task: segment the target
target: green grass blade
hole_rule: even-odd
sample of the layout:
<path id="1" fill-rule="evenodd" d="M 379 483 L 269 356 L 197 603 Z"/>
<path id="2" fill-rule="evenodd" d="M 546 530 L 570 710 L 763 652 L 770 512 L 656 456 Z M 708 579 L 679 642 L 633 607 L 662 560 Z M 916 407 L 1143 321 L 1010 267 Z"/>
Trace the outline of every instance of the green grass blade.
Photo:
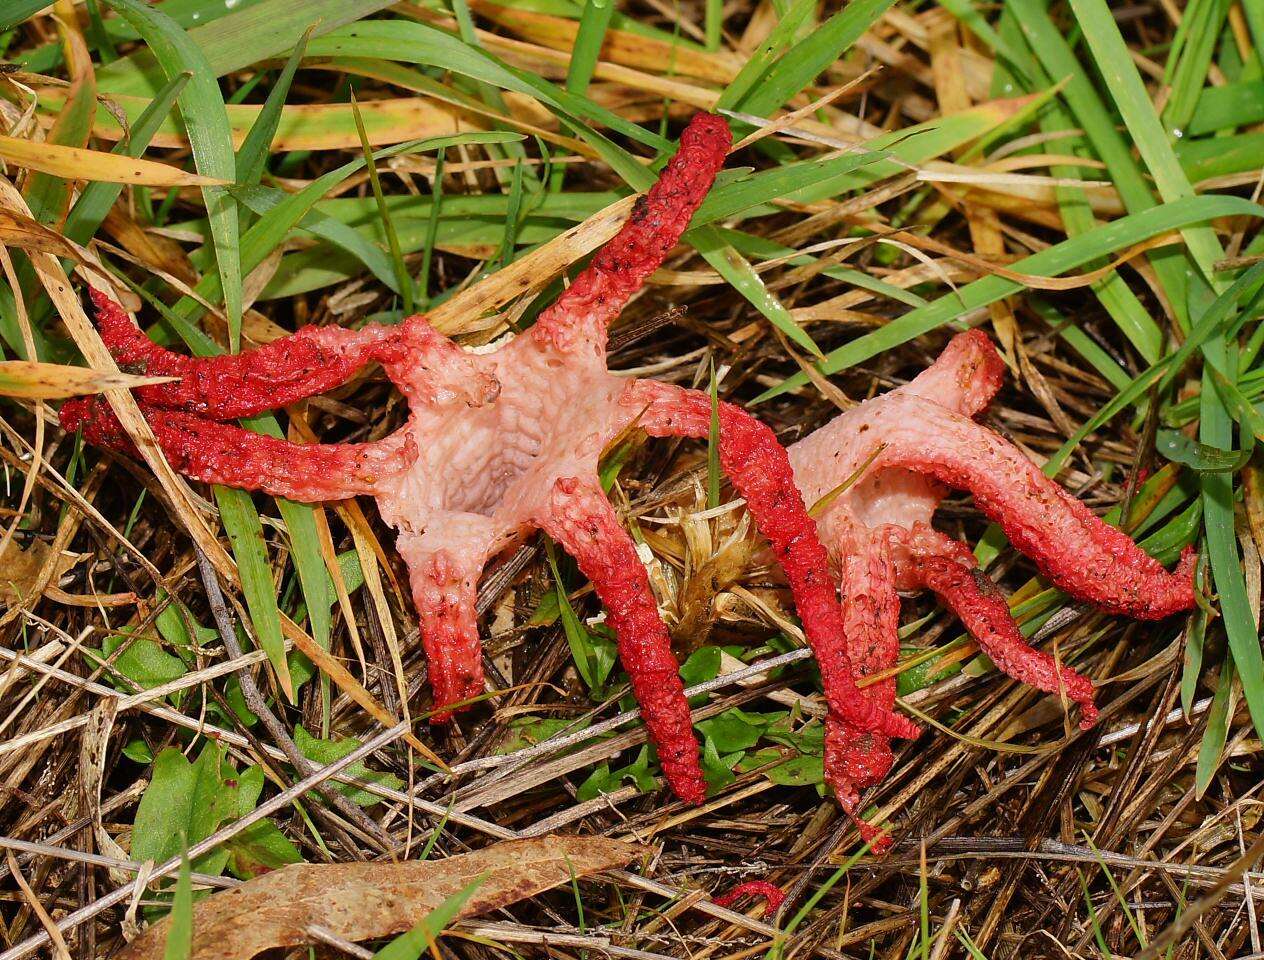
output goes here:
<path id="1" fill-rule="evenodd" d="M 177 100 L 197 169 L 203 175 L 231 182 L 237 178 L 231 133 L 223 99 L 213 72 L 202 51 L 181 27 L 160 11 L 137 0 L 107 0 L 111 5 L 136 28 L 143 37 L 169 80 L 186 73 L 192 76 Z M 214 242 L 215 261 L 222 289 L 231 350 L 236 353 L 240 347 L 242 304 L 242 274 L 240 262 L 237 207 L 234 199 L 224 186 L 205 186 L 202 191 Z"/>
<path id="2" fill-rule="evenodd" d="M 1152 363 L 1159 358 L 1163 337 L 1162 330 L 1117 271 L 1093 284 L 1093 291 L 1118 327 L 1147 362 Z M 1014 21 L 1012 10 L 1007 10 L 1005 28 L 1012 38 L 1010 42 L 1002 41 L 998 35 L 993 49 L 1007 57 L 1008 64 L 1024 77 L 1029 90 L 1050 89 L 1052 82 L 1031 51 Z M 1078 235 L 1094 228 L 1097 222 L 1084 191 L 1076 187 L 1059 186 L 1056 190 L 1061 216 L 1069 237 Z M 1071 132 L 1077 125 L 1059 101 L 1053 101 L 1041 112 L 1039 120 L 1042 131 L 1050 135 Z M 1105 116 L 1091 89 L 1088 96 L 1079 88 L 1076 101 L 1099 122 Z M 1117 155 L 1116 162 L 1124 165 L 1120 175 L 1128 179 L 1141 179 L 1130 155 L 1124 150 Z M 1075 179 L 1082 176 L 1079 169 L 1071 165 L 1054 165 L 1050 171 L 1053 176 L 1065 179 Z M 1111 138 L 1105 149 L 1113 150 L 1115 130 L 1107 121 L 1094 127 L 1099 135 Z M 1082 137 L 1060 141 L 1067 144 L 1065 152 L 1078 153 L 1084 150 Z M 1142 210 L 1151 205 L 1147 188 L 1138 193 Z M 1047 31 L 1038 19 L 1027 24 L 1030 31 Z M 1072 344 L 1083 353 L 1087 338 L 1080 337 Z M 1085 265 L 1091 269 L 1100 266 L 1096 261 Z"/>
<path id="3" fill-rule="evenodd" d="M 1187 198 L 1127 216 L 1051 246 L 1011 265 L 1014 271 L 1039 276 L 1057 276 L 1093 260 L 1162 233 L 1225 216 L 1264 217 L 1264 208 L 1236 197 L 1210 195 Z M 1022 283 L 991 275 L 971 283 L 920 308 L 911 311 L 880 328 L 830 352 L 818 367 L 823 374 L 831 375 L 950 322 L 967 313 L 1024 290 Z M 806 375 L 799 372 L 751 401 L 759 403 L 809 383 Z"/>
<path id="4" fill-rule="evenodd" d="M 568 91 L 578 95 L 585 94 L 597 63 L 614 8 L 614 0 L 586 0 L 567 71 L 565 86 Z"/>
<path id="5" fill-rule="evenodd" d="M 189 960 L 192 950 L 193 922 L 193 911 L 191 869 L 186 850 L 182 855 L 163 952 L 163 960 Z"/>
<path id="6" fill-rule="evenodd" d="M 1199 477 L 1201 483 L 1207 547 L 1213 582 L 1230 649 L 1240 674 L 1244 695 L 1252 723 L 1257 731 L 1264 730 L 1264 660 L 1242 569 L 1235 530 L 1233 476 L 1227 473 L 1202 473 Z M 1233 427 L 1231 418 L 1216 387 L 1209 363 L 1204 369 L 1201 398 L 1200 441 L 1211 446 L 1229 451 L 1233 445 Z M 1206 353 L 1223 352 L 1223 341 L 1218 341 Z"/>
<path id="7" fill-rule="evenodd" d="M 833 63 L 893 5 L 894 0 L 854 0 L 792 47 L 751 84 L 748 91 L 737 103 L 742 111 L 759 115 L 767 115 L 779 108 L 806 87 L 829 66 Z"/>
<path id="8" fill-rule="evenodd" d="M 169 20 L 187 29 L 189 38 L 199 49 L 213 79 L 281 55 L 290 50 L 313 24 L 315 37 L 380 11 L 391 5 L 391 0 L 261 0 L 242 1 L 229 12 L 204 23 L 205 9 L 193 8 L 183 17 L 168 16 Z M 149 51 L 140 50 L 98 70 L 98 82 L 102 89 L 115 93 L 147 97 L 161 86 L 164 71 Z M 160 7 L 164 16 L 171 4 L 169 0 Z M 226 7 L 221 0 L 217 7 L 221 13 Z"/>
<path id="9" fill-rule="evenodd" d="M 71 210 L 64 227 L 64 235 L 78 244 L 86 244 L 92 237 L 122 192 L 123 185 L 98 181 L 86 185 Z M 111 152 L 139 158 L 148 146 L 155 132 L 174 107 L 176 100 L 189 80 L 191 74 L 183 73 L 169 81 L 131 127 L 130 137 L 116 144 Z"/>
<path id="10" fill-rule="evenodd" d="M 1099 97 L 1094 82 L 1079 62 L 1062 32 L 1053 22 L 1039 0 L 1006 0 L 1006 6 L 1044 72 L 1036 81 L 1045 84 L 1054 76 L 1062 82 L 1062 97 L 1098 158 L 1103 162 L 1128 212 L 1139 213 L 1153 206 L 1155 202 L 1151 186 L 1134 157 L 1130 146 L 1117 128 L 1116 119 Z M 1186 325 L 1186 263 L 1180 250 L 1152 252 L 1148 257 L 1180 322 Z M 1129 302 L 1123 309 L 1135 310 Z"/>
<path id="11" fill-rule="evenodd" d="M 734 248 L 724 243 L 713 227 L 705 226 L 689 230 L 687 237 L 707 263 L 713 267 L 729 284 L 790 339 L 816 357 L 824 359 L 824 355 L 814 341 L 798 324 L 785 306 L 765 285 L 750 263 Z"/>
<path id="12" fill-rule="evenodd" d="M 430 303 L 429 289 L 431 269 L 441 212 L 443 205 L 443 181 L 446 151 L 440 150 L 436 159 L 435 171 L 432 180 L 432 189 L 430 213 L 428 218 L 423 248 L 423 257 L 417 285 L 421 304 L 423 309 Z"/>
<path id="13" fill-rule="evenodd" d="M 9 0 L 4 10 L 0 12 L 0 30 L 6 30 L 18 26 L 28 19 L 49 5 L 42 0 Z"/>
<path id="14" fill-rule="evenodd" d="M 431 946 L 440 933 L 459 916 L 461 909 L 487 878 L 487 874 L 482 874 L 456 893 L 450 896 L 408 931 L 400 935 L 374 954 L 374 960 L 418 960 Z"/>
<path id="15" fill-rule="evenodd" d="M 1185 129 L 1186 136 L 1193 137 L 1251 125 L 1264 121 L 1264 81 L 1251 79 L 1218 87 L 1208 87 L 1201 92 L 1196 107 Z M 1178 156 L 1185 160 L 1178 144 Z"/>
<path id="16" fill-rule="evenodd" d="M 739 104 L 751 88 L 768 69 L 780 53 L 792 43 L 795 35 L 816 7 L 816 0 L 797 0 L 784 12 L 776 26 L 752 54 L 736 76 L 723 91 L 717 103 L 717 109 L 730 109 Z"/>
<path id="17" fill-rule="evenodd" d="M 246 136 L 236 154 L 237 185 L 245 186 L 257 184 L 262 175 L 289 90 L 315 25 L 314 23 L 299 40 L 272 88 L 259 115 Z"/>
<path id="18" fill-rule="evenodd" d="M 1180 164 L 1110 11 L 1104 0 L 1069 0 L 1108 91 L 1119 109 L 1129 133 L 1164 200 L 1170 202 L 1194 196 L 1194 192 Z M 1191 256 L 1213 288 L 1219 283 L 1213 265 L 1223 257 L 1223 250 L 1212 228 L 1204 225 L 1188 227 L 1182 230 Z"/>
<path id="19" fill-rule="evenodd" d="M 716 51 L 720 49 L 721 41 L 723 13 L 723 0 L 705 0 L 704 15 L 704 41 L 707 51 Z"/>
<path id="20" fill-rule="evenodd" d="M 237 567 L 243 594 L 257 641 L 275 671 L 282 689 L 293 700 L 292 686 L 287 662 L 276 592 L 268 559 L 261 520 L 249 494 L 241 490 L 215 485 L 214 491 L 224 529 L 228 536 Z"/>
<path id="21" fill-rule="evenodd" d="M 1184 12 L 1181 25 L 1185 33 L 1184 43 L 1178 48 L 1174 45 L 1171 55 L 1176 57 L 1174 68 L 1170 69 L 1170 93 L 1162 114 L 1162 122 L 1170 136 L 1184 136 L 1196 110 L 1200 95 L 1206 81 L 1218 38 L 1225 23 L 1231 3 L 1230 0 L 1192 0 Z"/>
<path id="22" fill-rule="evenodd" d="M 466 45 L 457 37 L 424 23 L 393 21 L 370 21 L 345 26 L 313 39 L 309 45 L 309 56 L 346 56 L 388 59 L 443 69 L 508 90 L 535 97 L 564 116 L 598 124 L 658 151 L 671 150 L 671 144 L 637 124 L 630 122 L 584 97 L 576 96 L 529 72 L 512 67 L 483 50 Z M 594 132 L 580 123 L 580 135 L 588 139 Z"/>
<path id="23" fill-rule="evenodd" d="M 49 142 L 80 148 L 87 146 L 97 109 L 96 88 L 92 73 L 87 73 L 70 86 L 70 95 L 63 105 L 48 135 Z M 62 177 L 32 170 L 22 191 L 33 218 L 44 225 L 55 225 L 60 222 L 69 204 L 71 183 Z"/>
<path id="24" fill-rule="evenodd" d="M 387 239 L 394 271 L 402 300 L 405 316 L 413 314 L 414 296 L 412 281 L 407 269 L 397 236 L 384 197 L 372 149 L 365 130 L 361 113 L 353 93 L 351 102 L 370 184 Z"/>
<path id="25" fill-rule="evenodd" d="M 1206 727 L 1198 750 L 1196 767 L 1195 796 L 1201 800 L 1212 781 L 1222 761 L 1229 730 L 1232 695 L 1236 672 L 1232 653 L 1227 651 L 1219 673 L 1219 682 L 1206 718 Z"/>

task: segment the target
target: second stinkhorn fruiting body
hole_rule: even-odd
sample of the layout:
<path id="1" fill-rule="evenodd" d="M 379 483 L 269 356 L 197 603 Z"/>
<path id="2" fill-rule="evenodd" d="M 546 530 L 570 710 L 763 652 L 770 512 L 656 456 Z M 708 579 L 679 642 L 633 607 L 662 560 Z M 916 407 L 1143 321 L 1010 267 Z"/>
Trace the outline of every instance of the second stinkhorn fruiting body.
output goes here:
<path id="1" fill-rule="evenodd" d="M 930 589 L 954 612 L 1001 671 L 1042 690 L 1059 693 L 1080 706 L 1081 726 L 1092 726 L 1097 714 L 1092 681 L 1025 642 L 999 589 L 978 569 L 970 549 L 932 528 L 932 516 L 948 487 L 969 491 L 977 505 L 1052 583 L 1070 595 L 1107 611 L 1140 619 L 1159 619 L 1194 606 L 1193 557 L 1188 552 L 1171 574 L 1119 530 L 1107 524 L 1041 472 L 1017 447 L 975 421 L 1000 387 L 1004 366 L 987 335 L 977 329 L 955 337 L 934 364 L 903 387 L 858 405 L 790 447 L 789 457 L 806 503 L 825 501 L 817 523 L 841 586 L 849 660 L 858 677 L 889 670 L 898 658 L 899 591 Z M 845 809 L 855 811 L 859 790 L 879 782 L 893 763 L 889 739 L 879 731 L 853 728 L 842 715 L 827 717 L 825 772 Z M 893 708 L 896 679 L 887 677 L 863 689 L 876 711 Z"/>
<path id="2" fill-rule="evenodd" d="M 486 562 L 536 529 L 545 531 L 574 557 L 606 607 L 622 660 L 668 782 L 684 801 L 699 803 L 706 792 L 682 684 L 643 564 L 598 481 L 598 460 L 609 443 L 634 425 L 654 436 L 707 437 L 712 414 L 708 395 L 657 382 L 613 376 L 606 367 L 606 326 L 673 248 L 721 167 L 731 141 L 725 121 L 703 113 L 692 120 L 656 185 L 636 204 L 629 220 L 528 332 L 489 354 L 466 353 L 416 315 L 393 327 L 371 326 L 359 331 L 312 327 L 244 354 L 196 360 L 171 353 L 149 341 L 120 307 L 99 291 L 92 292 L 103 341 L 128 370 L 182 379 L 136 390 L 142 410 L 171 466 L 190 477 L 310 502 L 372 494 L 384 519 L 398 530 L 397 547 L 407 563 L 438 720 L 485 691 L 475 605 L 477 581 Z M 719 458 L 787 574 L 807 636 L 818 656 L 831 713 L 851 729 L 881 737 L 910 736 L 917 728 L 854 687 L 835 589 L 825 552 L 795 484 L 786 454 L 768 428 L 734 405 L 719 405 Z M 377 443 L 304 446 L 250 433 L 224 421 L 259 413 L 335 387 L 370 362 L 378 362 L 407 399 L 411 417 L 399 431 Z M 61 410 L 62 425 L 101 445 L 130 452 L 131 442 L 103 399 L 69 400 Z"/>

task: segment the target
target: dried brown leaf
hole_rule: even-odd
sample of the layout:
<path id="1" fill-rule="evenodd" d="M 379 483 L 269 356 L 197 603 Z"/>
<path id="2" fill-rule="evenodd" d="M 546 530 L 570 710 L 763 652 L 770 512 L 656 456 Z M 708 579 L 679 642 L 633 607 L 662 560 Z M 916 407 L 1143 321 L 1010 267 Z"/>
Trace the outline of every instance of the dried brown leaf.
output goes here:
<path id="1" fill-rule="evenodd" d="M 0 600 L 9 603 L 19 603 L 25 601 L 42 584 L 54 582 L 78 562 L 78 556 L 62 553 L 53 558 L 52 550 L 46 542 L 36 540 L 25 550 L 11 540 L 0 554 Z"/>
<path id="2" fill-rule="evenodd" d="M 449 897 L 481 877 L 485 878 L 458 914 L 459 918 L 484 914 L 583 876 L 629 863 L 641 853 L 639 845 L 603 838 L 554 835 L 537 839 L 506 841 L 478 851 L 441 860 L 394 863 L 295 864 L 201 901 L 194 909 L 191 960 L 248 960 L 264 950 L 313 942 L 307 930 L 313 923 L 345 940 L 358 941 L 387 937 L 412 927 Z M 161 960 L 169 919 L 152 926 L 118 955 L 119 960 Z"/>

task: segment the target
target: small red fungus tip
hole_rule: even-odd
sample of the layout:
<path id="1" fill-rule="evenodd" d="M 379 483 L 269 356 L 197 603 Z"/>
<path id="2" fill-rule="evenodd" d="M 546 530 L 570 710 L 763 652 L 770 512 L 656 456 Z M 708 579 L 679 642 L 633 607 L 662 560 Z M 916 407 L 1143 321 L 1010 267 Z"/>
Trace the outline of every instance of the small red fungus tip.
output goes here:
<path id="1" fill-rule="evenodd" d="M 766 905 L 766 915 L 771 915 L 777 912 L 786 899 L 786 895 L 782 889 L 768 881 L 762 880 L 754 880 L 744 882 L 721 895 L 714 898 L 712 902 L 717 906 L 729 908 L 744 897 L 755 897 L 764 898 Z"/>

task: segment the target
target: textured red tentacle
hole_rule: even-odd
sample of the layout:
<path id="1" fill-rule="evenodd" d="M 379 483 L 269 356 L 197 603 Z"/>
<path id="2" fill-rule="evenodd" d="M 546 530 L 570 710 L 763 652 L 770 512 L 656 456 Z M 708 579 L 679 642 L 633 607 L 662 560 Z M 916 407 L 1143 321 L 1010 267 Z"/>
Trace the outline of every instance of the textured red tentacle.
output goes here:
<path id="1" fill-rule="evenodd" d="M 406 468 L 416 455 L 415 443 L 402 432 L 377 443 L 301 445 L 247 431 L 235 426 L 211 421 L 193 414 L 140 406 L 167 460 L 177 472 L 196 479 L 248 490 L 258 490 L 302 502 L 320 502 L 376 492 L 380 481 Z M 133 443 L 103 397 L 67 400 L 59 412 L 63 428 L 69 431 L 82 429 L 86 439 L 95 444 L 129 454 L 136 454 Z"/>
<path id="2" fill-rule="evenodd" d="M 1040 569 L 1059 588 L 1106 611 L 1141 619 L 1159 619 L 1194 606 L 1192 563 L 1187 557 L 1173 574 L 1139 548 L 1125 533 L 1103 522 L 1084 505 L 1046 477 L 1019 450 L 988 429 L 919 396 L 892 397 L 876 433 L 886 445 L 879 459 L 882 467 L 901 467 L 931 476 L 952 487 L 970 491 L 979 509 L 1000 525 L 1013 545 L 1035 562 Z"/>
<path id="3" fill-rule="evenodd" d="M 705 799 L 705 788 L 689 711 L 667 630 L 661 619 L 643 565 L 628 534 L 623 530 L 611 505 L 594 481 L 562 478 L 555 483 L 547 513 L 538 524 L 570 554 L 597 591 L 616 634 L 620 658 L 627 673 L 667 781 L 682 800 L 696 805 Z"/>
<path id="4" fill-rule="evenodd" d="M 652 188 L 637 202 L 625 226 L 595 254 L 591 262 L 548 309 L 542 312 L 533 330 L 537 337 L 547 338 L 562 348 L 590 334 L 601 332 L 674 247 L 709 190 L 732 142 L 727 122 L 714 114 L 696 113 L 681 135 L 679 148 Z"/>
<path id="5" fill-rule="evenodd" d="M 881 708 L 857 690 L 845 638 L 846 634 L 836 592 L 829 573 L 827 554 L 818 537 L 816 525 L 807 512 L 785 452 L 769 428 L 733 404 L 724 403 L 719 406 L 721 464 L 743 498 L 761 533 L 767 538 L 790 583 L 804 631 L 821 669 L 824 691 L 831 710 L 860 730 L 885 732 L 889 736 L 914 737 L 918 728 L 902 716 Z M 703 437 L 709 433 L 711 414 L 710 398 L 704 394 L 650 381 L 638 381 L 625 397 L 624 403 L 641 410 L 638 425 L 652 435 Z"/>
<path id="6" fill-rule="evenodd" d="M 449 721 L 452 713 L 442 708 L 480 696 L 485 690 L 476 608 L 476 581 L 478 570 L 472 572 L 447 551 L 439 550 L 425 557 L 407 555 L 413 598 L 419 616 L 421 637 L 427 660 L 428 675 L 436 711 L 430 718 L 430 723 L 439 724 Z"/>
<path id="7" fill-rule="evenodd" d="M 766 903 L 766 914 L 771 915 L 777 912 L 787 896 L 780 888 L 768 881 L 760 880 L 753 880 L 741 883 L 720 896 L 714 897 L 712 902 L 718 906 L 728 908 L 744 897 L 759 897 L 764 899 Z"/>
<path id="8" fill-rule="evenodd" d="M 866 531 L 856 551 L 845 558 L 842 571 L 844 588 L 843 614 L 848 653 L 856 679 L 887 670 L 897 662 L 899 653 L 899 603 L 890 548 L 884 530 Z M 831 725 L 826 739 L 825 762 L 826 779 L 833 786 L 842 806 L 851 813 L 856 809 L 859 791 L 881 781 L 894 763 L 889 737 L 883 733 L 861 729 L 841 719 Z M 861 692 L 876 709 L 889 712 L 894 708 L 896 687 L 894 676 L 866 686 Z"/>
<path id="9" fill-rule="evenodd" d="M 100 333 L 108 349 L 125 369 L 146 375 L 181 377 L 179 381 L 136 388 L 136 397 L 152 406 L 196 412 L 215 420 L 237 419 L 280 407 L 334 388 L 347 381 L 355 372 L 373 361 L 390 362 L 404 351 L 402 328 L 373 325 L 356 332 L 336 327 L 307 327 L 294 334 L 241 354 L 195 358 L 171 352 L 152 342 L 132 321 L 124 309 L 99 290 L 89 289 Z"/>
<path id="10" fill-rule="evenodd" d="M 921 528 L 909 537 L 914 567 L 924 585 L 939 595 L 1002 672 L 1026 684 L 1047 692 L 1062 694 L 1081 706 L 1081 728 L 1087 729 L 1095 723 L 1098 713 L 1094 700 L 1094 688 L 1091 680 L 1061 664 L 1046 652 L 1031 647 L 1021 633 L 999 588 L 974 565 L 972 556 L 964 546 L 932 530 Z"/>

